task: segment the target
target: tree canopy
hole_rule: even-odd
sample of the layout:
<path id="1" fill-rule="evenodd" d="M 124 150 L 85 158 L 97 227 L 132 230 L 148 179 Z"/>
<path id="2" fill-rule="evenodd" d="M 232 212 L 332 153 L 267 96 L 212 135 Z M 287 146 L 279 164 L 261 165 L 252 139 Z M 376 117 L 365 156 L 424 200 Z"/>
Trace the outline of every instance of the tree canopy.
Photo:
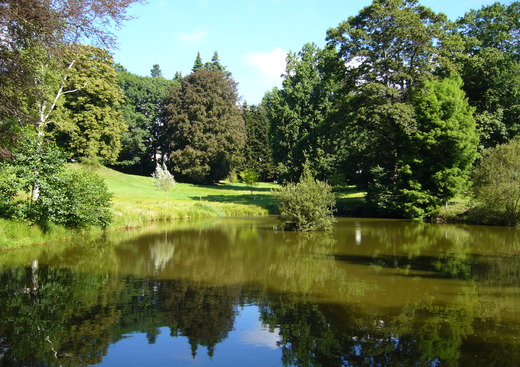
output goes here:
<path id="1" fill-rule="evenodd" d="M 457 21 L 457 28 L 464 41 L 464 53 L 458 57 L 459 70 L 464 82 L 463 88 L 469 98 L 470 104 L 476 108 L 475 116 L 478 124 L 482 149 L 504 143 L 520 134 L 520 128 L 518 124 L 518 116 L 520 112 L 520 2 L 515 1 L 508 5 L 497 3 L 485 6 L 478 10 L 471 10 Z"/>
<path id="2" fill-rule="evenodd" d="M 474 123 L 462 92 L 456 92 L 461 84 L 445 78 L 455 69 L 446 53 L 457 44 L 458 38 L 450 34 L 446 17 L 442 14 L 438 14 L 414 0 L 375 0 L 371 5 L 365 8 L 356 16 L 328 31 L 329 47 L 334 47 L 347 66 L 343 76 L 343 102 L 339 109 L 340 124 L 346 148 L 343 152 L 343 166 L 355 183 L 367 189 L 367 201 L 378 215 L 421 217 L 434 208 L 436 199 L 453 197 L 460 185 L 454 183 L 463 181 L 474 157 L 477 142 L 474 132 Z M 433 154 L 437 145 L 443 146 L 445 157 L 451 157 L 451 162 L 443 159 L 438 163 L 444 167 L 437 172 L 427 165 L 436 159 Z M 466 133 L 470 138 L 462 146 L 447 144 L 442 140 L 464 138 Z M 453 191 L 439 189 L 454 184 Z M 419 149 L 424 143 L 427 148 Z M 444 95 L 453 92 L 452 96 Z"/>
<path id="3" fill-rule="evenodd" d="M 167 133 L 165 111 L 171 87 L 179 87 L 181 81 L 172 81 L 160 76 L 140 76 L 129 72 L 122 67 L 118 69 L 118 82 L 125 95 L 125 102 L 122 107 L 122 114 L 128 128 L 124 133 L 122 139 L 122 148 L 116 166 L 120 169 L 131 173 L 146 174 L 151 173 L 155 167 L 157 159 L 165 163 L 169 154 L 169 146 L 166 139 Z"/>
<path id="4" fill-rule="evenodd" d="M 94 45 L 109 48 L 114 46 L 116 42 L 115 36 L 110 30 L 121 26 L 128 18 L 126 12 L 129 6 L 143 0 L 55 0 L 43 1 L 21 0 L 5 0 L 0 2 L 0 28 L 2 32 L 0 43 L 0 64 L 2 71 L 0 75 L 0 117 L 13 116 L 20 116 L 23 111 L 22 107 L 28 98 L 37 96 L 39 91 L 34 82 L 34 77 L 41 65 L 41 61 L 33 57 L 33 52 L 44 49 L 51 59 L 62 58 L 62 46 L 87 41 Z"/>
<path id="5" fill-rule="evenodd" d="M 244 121 L 239 107 L 235 82 L 223 73 L 209 70 L 200 70 L 192 73 L 184 78 L 180 89 L 172 88 L 170 98 L 170 102 L 167 108 L 168 118 L 168 138 L 171 148 L 171 165 L 178 176 L 190 182 L 199 183 L 215 183 L 227 176 L 240 158 L 238 154 L 244 146 L 246 137 Z"/>
<path id="6" fill-rule="evenodd" d="M 295 180 L 299 178 L 304 162 L 308 161 L 312 170 L 316 172 L 320 178 L 328 177 L 333 170 L 334 160 L 330 148 L 334 146 L 335 140 L 327 134 L 327 130 L 330 125 L 330 117 L 335 106 L 333 102 L 335 93 L 339 90 L 338 85 L 327 70 L 336 55 L 331 48 L 321 50 L 314 44 L 306 44 L 299 53 L 290 53 L 287 58 L 287 65 L 282 89 L 276 89 L 266 95 L 264 101 L 270 122 L 270 141 L 272 145 L 274 163 L 278 168 L 278 176 L 283 180 Z"/>
<path id="7" fill-rule="evenodd" d="M 105 163 L 113 163 L 117 160 L 121 147 L 121 137 L 126 128 L 120 109 L 124 101 L 124 96 L 117 82 L 117 74 L 114 67 L 112 57 L 103 49 L 91 46 L 74 45 L 70 56 L 74 62 L 65 85 L 66 89 L 77 91 L 65 95 L 61 106 L 56 113 L 56 121 L 50 129 L 59 145 L 66 150 L 71 158 L 80 158 L 98 159 Z"/>

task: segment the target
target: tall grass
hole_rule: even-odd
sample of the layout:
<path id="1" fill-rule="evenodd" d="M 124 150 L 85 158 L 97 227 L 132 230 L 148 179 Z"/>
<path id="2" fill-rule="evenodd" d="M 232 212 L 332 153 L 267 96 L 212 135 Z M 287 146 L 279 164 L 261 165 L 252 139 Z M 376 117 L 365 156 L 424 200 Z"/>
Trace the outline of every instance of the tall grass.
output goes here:
<path id="1" fill-rule="evenodd" d="M 71 232 L 64 227 L 52 224 L 44 231 L 38 226 L 28 224 L 30 223 L 0 219 L 0 249 L 24 247 L 55 240 L 61 239 L 71 235 Z"/>

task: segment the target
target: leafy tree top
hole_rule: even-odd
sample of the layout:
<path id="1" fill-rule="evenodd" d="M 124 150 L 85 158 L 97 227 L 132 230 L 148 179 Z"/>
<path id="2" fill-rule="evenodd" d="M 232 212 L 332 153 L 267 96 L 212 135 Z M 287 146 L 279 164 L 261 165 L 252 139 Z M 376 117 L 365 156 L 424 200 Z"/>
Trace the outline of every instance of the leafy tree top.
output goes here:
<path id="1" fill-rule="evenodd" d="M 468 12 L 456 22 L 461 34 L 470 39 L 470 49 L 474 52 L 487 47 L 495 48 L 503 52 L 514 52 L 520 58 L 520 2 L 516 1 L 508 5 L 497 2 L 493 4 L 485 6 L 478 10 L 472 10 Z"/>
<path id="2" fill-rule="evenodd" d="M 347 78 L 352 86 L 362 87 L 372 84 L 376 84 L 383 88 L 392 88 L 401 91 L 393 96 L 408 96 L 414 86 L 420 84 L 422 80 L 427 79 L 439 65 L 445 65 L 449 61 L 442 56 L 438 49 L 450 43 L 445 42 L 448 36 L 447 29 L 447 17 L 441 13 L 437 13 L 413 0 L 375 0 L 371 5 L 362 9 L 358 15 L 351 17 L 336 28 L 328 29 L 327 38 L 330 46 L 336 47 L 348 67 Z"/>

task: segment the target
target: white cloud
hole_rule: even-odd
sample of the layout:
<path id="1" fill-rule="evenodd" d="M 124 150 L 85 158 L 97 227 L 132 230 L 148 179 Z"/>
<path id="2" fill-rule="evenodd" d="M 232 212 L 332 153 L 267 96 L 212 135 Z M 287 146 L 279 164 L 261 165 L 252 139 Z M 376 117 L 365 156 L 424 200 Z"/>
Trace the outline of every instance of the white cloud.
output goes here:
<path id="1" fill-rule="evenodd" d="M 245 331 L 242 336 L 241 340 L 244 344 L 251 345 L 259 347 L 267 347 L 271 349 L 277 349 L 280 338 L 279 334 L 279 330 L 280 329 L 276 328 L 273 333 L 263 328 L 260 330 L 255 330 Z"/>
<path id="2" fill-rule="evenodd" d="M 268 78 L 264 82 L 276 84 L 282 81 L 281 74 L 285 71 L 287 52 L 278 47 L 269 52 L 262 52 L 245 54 L 244 59 L 247 65 L 255 67 L 260 74 L 262 78 Z"/>
<path id="3" fill-rule="evenodd" d="M 177 35 L 177 39 L 181 42 L 190 45 L 190 44 L 199 43 L 205 39 L 208 36 L 208 32 L 201 30 L 196 30 L 196 31 L 189 33 L 186 32 L 182 32 Z"/>

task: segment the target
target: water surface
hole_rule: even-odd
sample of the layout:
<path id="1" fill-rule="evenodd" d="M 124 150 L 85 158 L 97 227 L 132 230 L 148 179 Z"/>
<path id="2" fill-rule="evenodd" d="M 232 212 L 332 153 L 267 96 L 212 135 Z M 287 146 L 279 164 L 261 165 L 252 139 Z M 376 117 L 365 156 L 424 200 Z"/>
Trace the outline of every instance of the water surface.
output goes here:
<path id="1" fill-rule="evenodd" d="M 442 225 L 386 220 L 340 219 L 332 232 L 307 234 L 276 231 L 274 218 L 224 218 L 175 222 L 138 230 L 113 233 L 97 238 L 78 237 L 70 243 L 0 253 L 0 366 L 144 366 L 511 366 L 520 365 L 520 230 L 510 228 Z"/>

